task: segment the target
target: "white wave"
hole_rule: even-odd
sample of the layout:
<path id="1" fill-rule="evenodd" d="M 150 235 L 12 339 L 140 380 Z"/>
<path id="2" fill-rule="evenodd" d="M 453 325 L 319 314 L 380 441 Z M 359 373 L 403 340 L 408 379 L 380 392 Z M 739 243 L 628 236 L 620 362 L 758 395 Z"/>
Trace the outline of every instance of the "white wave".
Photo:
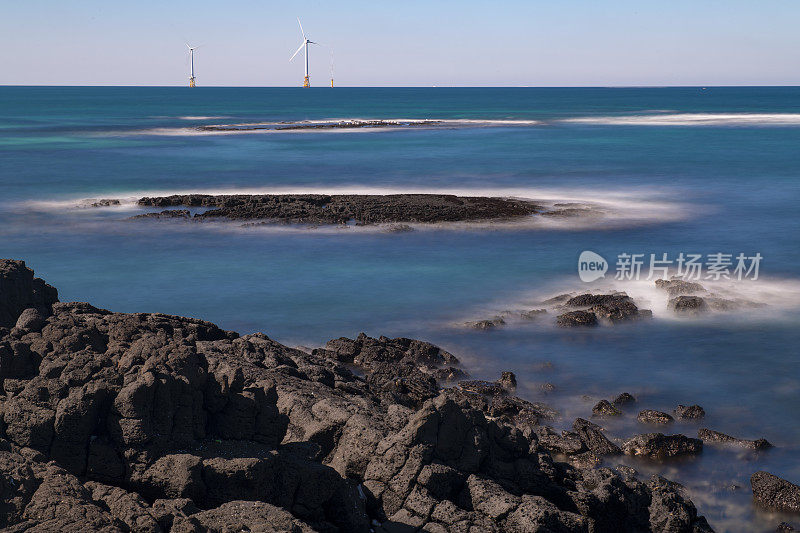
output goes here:
<path id="1" fill-rule="evenodd" d="M 590 216 L 555 217 L 534 216 L 511 222 L 458 222 L 434 224 L 408 224 L 417 230 L 454 229 L 514 229 L 529 230 L 533 229 L 552 230 L 605 229 L 676 221 L 688 219 L 697 208 L 692 209 L 686 204 L 666 198 L 664 192 L 659 190 L 615 191 L 598 191 L 591 189 L 545 188 L 473 188 L 377 187 L 373 186 L 295 187 L 284 186 L 259 188 L 228 188 L 177 190 L 144 190 L 136 192 L 128 192 L 123 196 L 108 193 L 96 194 L 96 198 L 113 198 L 120 201 L 120 205 L 97 209 L 133 211 L 137 210 L 148 211 L 136 205 L 138 198 L 187 194 L 350 194 L 373 195 L 400 194 L 450 194 L 458 196 L 477 196 L 515 198 L 535 202 L 547 208 L 558 208 L 558 204 L 579 204 L 591 208 Z M 28 201 L 21 204 L 25 208 L 46 211 L 58 211 L 79 209 L 86 212 L 87 199 L 73 198 Z"/>
<path id="2" fill-rule="evenodd" d="M 454 321 L 454 324 L 484 319 L 510 311 L 521 311 L 544 308 L 548 308 L 550 321 L 564 310 L 556 305 L 547 306 L 542 303 L 555 296 L 566 294 L 573 296 L 586 293 L 605 294 L 616 292 L 626 292 L 640 308 L 652 311 L 654 319 L 690 325 L 714 322 L 724 318 L 725 323 L 754 322 L 772 322 L 784 320 L 796 321 L 799 317 L 796 312 L 800 310 L 800 279 L 763 276 L 756 280 L 747 279 L 739 280 L 690 280 L 701 284 L 705 289 L 699 296 L 730 300 L 738 303 L 740 307 L 725 311 L 712 311 L 702 316 L 682 317 L 677 315 L 667 307 L 670 297 L 666 291 L 655 286 L 655 279 L 625 280 L 616 280 L 612 271 L 603 279 L 590 283 L 582 283 L 577 276 L 556 280 L 531 289 L 519 291 L 522 295 L 511 300 L 490 302 Z M 513 313 L 506 321 L 511 328 L 516 323 L 531 323 L 516 319 Z"/>
<path id="3" fill-rule="evenodd" d="M 114 132 L 104 132 L 103 135 L 195 136 L 253 134 L 339 133 L 348 133 L 361 131 L 378 132 L 393 130 L 432 128 L 442 129 L 476 127 L 516 127 L 541 125 L 541 121 L 526 119 L 444 119 L 422 118 L 364 118 L 349 117 L 345 118 L 336 118 L 280 122 L 252 122 L 225 124 L 207 124 L 219 129 L 203 129 L 192 127 L 166 127 Z M 338 123 L 354 123 L 353 127 L 329 128 L 286 128 L 290 126 L 330 125 Z M 386 125 L 368 126 L 357 126 L 357 124 L 371 121 L 385 121 Z M 225 117 L 178 117 L 185 120 L 202 120 Z"/>
<path id="4" fill-rule="evenodd" d="M 559 120 L 563 123 L 611 125 L 668 126 L 791 126 L 800 125 L 800 114 L 793 113 L 676 113 L 670 114 L 611 116 L 579 117 Z"/>
<path id="5" fill-rule="evenodd" d="M 192 121 L 203 120 L 214 120 L 219 119 L 228 118 L 228 116 L 221 115 L 211 116 L 194 116 L 190 115 L 188 116 L 179 116 L 178 118 L 182 120 Z"/>

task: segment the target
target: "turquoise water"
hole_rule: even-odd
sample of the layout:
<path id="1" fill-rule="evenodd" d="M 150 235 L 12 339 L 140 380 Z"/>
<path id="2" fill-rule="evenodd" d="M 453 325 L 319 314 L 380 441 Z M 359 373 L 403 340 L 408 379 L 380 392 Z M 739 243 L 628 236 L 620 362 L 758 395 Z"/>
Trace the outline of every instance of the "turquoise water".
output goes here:
<path id="1" fill-rule="evenodd" d="M 700 403 L 708 413 L 703 426 L 747 438 L 767 437 L 777 447 L 756 457 L 710 446 L 698 459 L 661 465 L 633 464 L 645 474 L 655 470 L 685 483 L 701 510 L 719 531 L 772 531 L 780 517 L 754 510 L 750 503 L 748 475 L 761 468 L 800 483 L 800 333 L 800 215 L 800 88 L 530 89 L 448 89 L 106 88 L 0 87 L 0 256 L 21 258 L 58 289 L 62 300 L 80 300 L 118 311 L 153 311 L 201 317 L 240 332 L 262 331 L 283 343 L 315 346 L 342 335 L 404 335 L 437 342 L 463 359 L 478 376 L 494 379 L 501 370 L 515 370 L 528 398 L 546 400 L 565 414 L 558 424 L 567 428 L 575 416 L 587 416 L 594 402 L 626 390 L 640 398 L 637 407 L 670 410 L 679 403 Z M 124 221 L 141 210 L 129 205 L 105 209 L 75 208 L 86 198 L 136 198 L 146 194 L 182 191 L 307 191 L 444 191 L 600 202 L 612 215 L 598 222 L 516 227 L 440 227 L 399 234 L 357 229 L 242 228 L 238 225 Z M 560 330 L 544 323 L 512 323 L 500 330 L 477 333 L 459 324 L 509 308 L 533 308 L 542 297 L 588 288 L 576 277 L 577 256 L 590 249 L 613 261 L 619 253 L 762 253 L 761 279 L 743 281 L 732 289 L 769 306 L 763 309 L 694 320 L 672 320 L 650 283 L 607 282 L 605 286 L 634 293 L 657 312 L 652 322 L 588 331 Z M 334 118 L 395 118 L 463 120 L 448 128 L 200 135 L 194 128 L 203 124 L 330 119 Z M 628 417 L 609 426 L 610 434 L 623 437 L 647 430 Z M 677 424 L 669 430 L 694 435 L 697 426 Z M 545 395 L 536 384 L 555 383 L 556 392 Z"/>

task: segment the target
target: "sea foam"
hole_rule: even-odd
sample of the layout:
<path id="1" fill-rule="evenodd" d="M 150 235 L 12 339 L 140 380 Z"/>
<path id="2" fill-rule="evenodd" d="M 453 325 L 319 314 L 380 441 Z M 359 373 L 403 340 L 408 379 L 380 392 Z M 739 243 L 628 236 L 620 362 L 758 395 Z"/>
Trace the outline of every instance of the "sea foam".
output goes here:
<path id="1" fill-rule="evenodd" d="M 637 126 L 796 126 L 800 125 L 800 114 L 788 113 L 773 114 L 761 113 L 675 113 L 671 114 L 644 114 L 634 115 L 578 117 L 560 120 L 562 123 L 608 125 Z"/>

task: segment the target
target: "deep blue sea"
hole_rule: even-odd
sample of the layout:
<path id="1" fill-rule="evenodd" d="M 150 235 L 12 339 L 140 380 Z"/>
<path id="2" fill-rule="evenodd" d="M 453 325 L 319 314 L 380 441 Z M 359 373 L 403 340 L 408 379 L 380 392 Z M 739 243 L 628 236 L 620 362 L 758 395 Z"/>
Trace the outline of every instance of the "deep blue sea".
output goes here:
<path id="1" fill-rule="evenodd" d="M 761 468 L 800 484 L 800 88 L 312 88 L 195 88 L 0 87 L 0 257 L 20 258 L 60 291 L 60 299 L 85 301 L 119 312 L 159 312 L 204 318 L 241 333 L 261 331 L 286 344 L 314 347 L 340 335 L 407 336 L 435 342 L 460 357 L 475 376 L 494 380 L 503 369 L 515 371 L 524 397 L 550 403 L 564 415 L 555 424 L 567 429 L 576 416 L 588 417 L 595 402 L 628 391 L 638 398 L 635 410 L 606 425 L 610 435 L 622 438 L 650 430 L 635 421 L 635 411 L 646 408 L 670 411 L 678 404 L 702 404 L 708 415 L 700 425 L 748 439 L 765 437 L 777 447 L 759 455 L 710 445 L 695 459 L 657 464 L 625 459 L 644 475 L 657 472 L 684 483 L 701 512 L 718 531 L 771 531 L 784 517 L 756 510 L 751 503 L 749 475 Z M 445 192 L 596 203 L 606 217 L 515 225 L 442 225 L 399 234 L 368 228 L 243 227 L 239 224 L 124 220 L 145 210 L 132 204 L 140 196 L 181 192 Z M 666 296 L 649 281 L 614 280 L 613 271 L 596 283 L 583 283 L 577 276 L 577 256 L 586 249 L 602 254 L 613 266 L 619 254 L 761 254 L 759 277 L 725 284 L 723 290 L 766 307 L 678 320 L 666 310 Z M 547 296 L 601 288 L 627 291 L 655 313 L 652 321 L 587 330 L 557 329 L 550 318 L 531 322 L 512 321 L 493 331 L 475 331 L 462 324 L 509 309 L 532 309 Z M 290 132 L 201 133 L 198 125 L 349 118 L 447 119 L 448 127 Z M 119 207 L 87 208 L 90 198 L 120 198 Z M 675 423 L 664 431 L 696 436 L 697 424 Z M 556 391 L 544 393 L 543 382 L 553 383 Z"/>

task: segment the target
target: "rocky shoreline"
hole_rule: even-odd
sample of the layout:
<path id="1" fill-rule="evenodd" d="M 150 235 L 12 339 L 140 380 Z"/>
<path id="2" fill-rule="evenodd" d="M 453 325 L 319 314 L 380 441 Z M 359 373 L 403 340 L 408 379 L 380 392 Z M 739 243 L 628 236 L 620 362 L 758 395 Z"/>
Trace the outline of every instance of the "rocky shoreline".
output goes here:
<path id="1" fill-rule="evenodd" d="M 679 485 L 657 476 L 642 481 L 631 467 L 602 468 L 603 457 L 624 453 L 654 460 L 700 452 L 705 440 L 761 449 L 770 443 L 737 439 L 711 430 L 700 430 L 700 439 L 649 432 L 617 442 L 602 429 L 603 417 L 616 416 L 636 402 L 629 394 L 598 403 L 588 419 L 576 418 L 571 431 L 559 432 L 547 425 L 559 414 L 549 406 L 516 397 L 516 377 L 508 371 L 495 382 L 470 379 L 455 356 L 427 342 L 402 338 L 339 338 L 311 351 L 289 348 L 260 333 L 241 335 L 202 320 L 157 314 L 109 312 L 84 303 L 60 303 L 57 292 L 20 261 L 0 260 L 0 527 L 10 531 L 334 531 L 351 532 L 583 531 L 590 532 L 645 531 L 699 532 L 712 530 Z M 799 487 L 764 472 L 753 474 L 754 500 L 767 508 L 797 511 Z M 672 415 L 643 409 L 642 423 L 667 425 Z M 703 418 L 702 407 L 678 405 L 674 413 L 679 418 Z"/>

